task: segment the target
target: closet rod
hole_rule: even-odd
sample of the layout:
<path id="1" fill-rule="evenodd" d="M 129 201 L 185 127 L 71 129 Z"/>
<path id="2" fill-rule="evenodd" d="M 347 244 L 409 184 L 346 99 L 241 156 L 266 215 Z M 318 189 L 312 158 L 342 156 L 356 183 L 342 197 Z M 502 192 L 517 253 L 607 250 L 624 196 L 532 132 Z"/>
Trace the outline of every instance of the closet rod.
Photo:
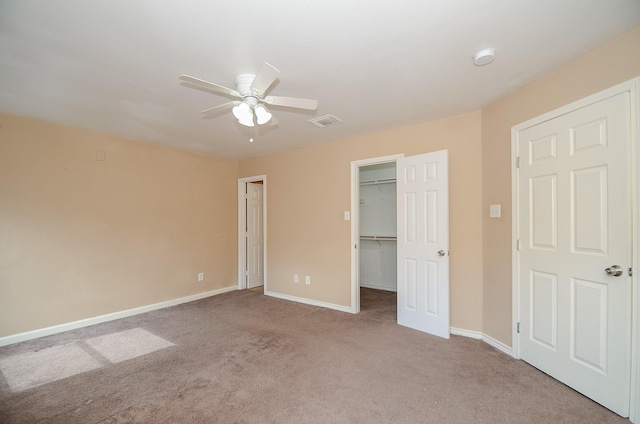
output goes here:
<path id="1" fill-rule="evenodd" d="M 397 237 L 377 236 L 360 236 L 360 239 L 363 240 L 384 241 L 397 241 Z"/>
<path id="2" fill-rule="evenodd" d="M 379 180 L 367 181 L 360 182 L 361 187 L 362 186 L 366 185 L 370 185 L 385 184 L 396 183 L 396 179 L 394 178 L 392 179 L 383 179 Z"/>

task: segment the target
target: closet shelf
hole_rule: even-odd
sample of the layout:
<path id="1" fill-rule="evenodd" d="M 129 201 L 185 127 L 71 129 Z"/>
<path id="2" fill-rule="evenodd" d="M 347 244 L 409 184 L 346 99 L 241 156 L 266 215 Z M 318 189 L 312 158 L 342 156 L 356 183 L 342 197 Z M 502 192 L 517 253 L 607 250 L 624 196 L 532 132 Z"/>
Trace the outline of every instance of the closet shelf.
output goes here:
<path id="1" fill-rule="evenodd" d="M 384 241 L 397 241 L 397 237 L 379 236 L 360 236 L 360 239 L 363 240 Z"/>
<path id="2" fill-rule="evenodd" d="M 392 183 L 396 183 L 396 179 L 394 178 L 390 178 L 388 179 L 384 179 L 368 181 L 364 181 L 360 182 L 361 187 L 362 186 L 369 185 L 388 184 Z"/>

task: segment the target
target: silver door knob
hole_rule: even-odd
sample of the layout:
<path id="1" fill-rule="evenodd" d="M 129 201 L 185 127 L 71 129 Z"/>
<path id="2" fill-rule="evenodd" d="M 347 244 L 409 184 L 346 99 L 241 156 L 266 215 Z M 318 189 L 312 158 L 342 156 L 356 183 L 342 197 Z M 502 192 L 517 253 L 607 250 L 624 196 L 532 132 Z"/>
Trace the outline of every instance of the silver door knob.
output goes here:
<path id="1" fill-rule="evenodd" d="M 438 256 L 445 256 L 445 252 L 444 250 L 440 250 L 437 252 Z"/>
<path id="2" fill-rule="evenodd" d="M 623 274 L 623 270 L 621 266 L 617 265 L 612 265 L 612 266 L 605 269 L 605 271 L 608 275 L 616 277 L 620 276 Z"/>

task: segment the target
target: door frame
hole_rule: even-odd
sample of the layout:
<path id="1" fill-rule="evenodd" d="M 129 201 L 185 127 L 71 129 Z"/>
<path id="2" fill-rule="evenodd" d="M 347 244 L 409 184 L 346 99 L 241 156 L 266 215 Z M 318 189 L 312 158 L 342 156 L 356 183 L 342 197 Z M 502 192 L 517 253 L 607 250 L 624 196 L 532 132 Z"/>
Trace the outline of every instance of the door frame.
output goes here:
<path id="1" fill-rule="evenodd" d="M 395 163 L 399 159 L 403 158 L 405 154 L 395 154 L 386 156 L 372 158 L 353 161 L 351 163 L 351 253 L 351 305 L 350 312 L 356 314 L 360 312 L 360 294 L 359 271 L 360 258 L 359 251 L 359 173 L 360 167 L 379 164 L 390 163 Z"/>
<path id="2" fill-rule="evenodd" d="M 630 410 L 629 418 L 631 422 L 640 423 L 640 265 L 640 173 L 637 168 L 640 162 L 640 77 L 639 77 L 591 95 L 519 124 L 511 127 L 511 136 L 512 232 L 512 356 L 520 360 L 520 341 L 517 326 L 520 319 L 519 258 L 517 247 L 519 236 L 518 183 L 518 174 L 516 164 L 518 151 L 517 140 L 518 132 L 530 127 L 616 95 L 626 92 L 630 93 L 630 128 L 631 144 L 628 148 L 628 173 L 630 204 L 631 208 L 630 219 L 632 235 L 632 267 L 634 271 L 632 278 L 631 347 Z"/>
<path id="3" fill-rule="evenodd" d="M 263 224 L 262 228 L 263 234 L 263 270 L 264 292 L 267 291 L 267 221 L 267 175 L 259 175 L 257 176 L 238 178 L 238 290 L 242 290 L 247 288 L 245 273 L 247 257 L 246 256 L 246 242 L 245 227 L 242 223 L 246 223 L 246 214 L 247 214 L 245 198 L 248 183 L 262 182 L 263 210 Z"/>

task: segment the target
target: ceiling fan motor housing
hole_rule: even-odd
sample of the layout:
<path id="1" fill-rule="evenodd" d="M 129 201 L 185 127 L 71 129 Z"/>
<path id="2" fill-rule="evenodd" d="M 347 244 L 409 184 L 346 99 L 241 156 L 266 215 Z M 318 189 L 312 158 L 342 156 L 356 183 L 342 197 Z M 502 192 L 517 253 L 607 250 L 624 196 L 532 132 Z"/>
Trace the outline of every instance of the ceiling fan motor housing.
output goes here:
<path id="1" fill-rule="evenodd" d="M 251 85 L 255 79 L 255 75 L 251 74 L 240 74 L 235 79 L 237 90 L 243 97 L 250 96 L 254 96 L 258 93 L 251 93 Z"/>

